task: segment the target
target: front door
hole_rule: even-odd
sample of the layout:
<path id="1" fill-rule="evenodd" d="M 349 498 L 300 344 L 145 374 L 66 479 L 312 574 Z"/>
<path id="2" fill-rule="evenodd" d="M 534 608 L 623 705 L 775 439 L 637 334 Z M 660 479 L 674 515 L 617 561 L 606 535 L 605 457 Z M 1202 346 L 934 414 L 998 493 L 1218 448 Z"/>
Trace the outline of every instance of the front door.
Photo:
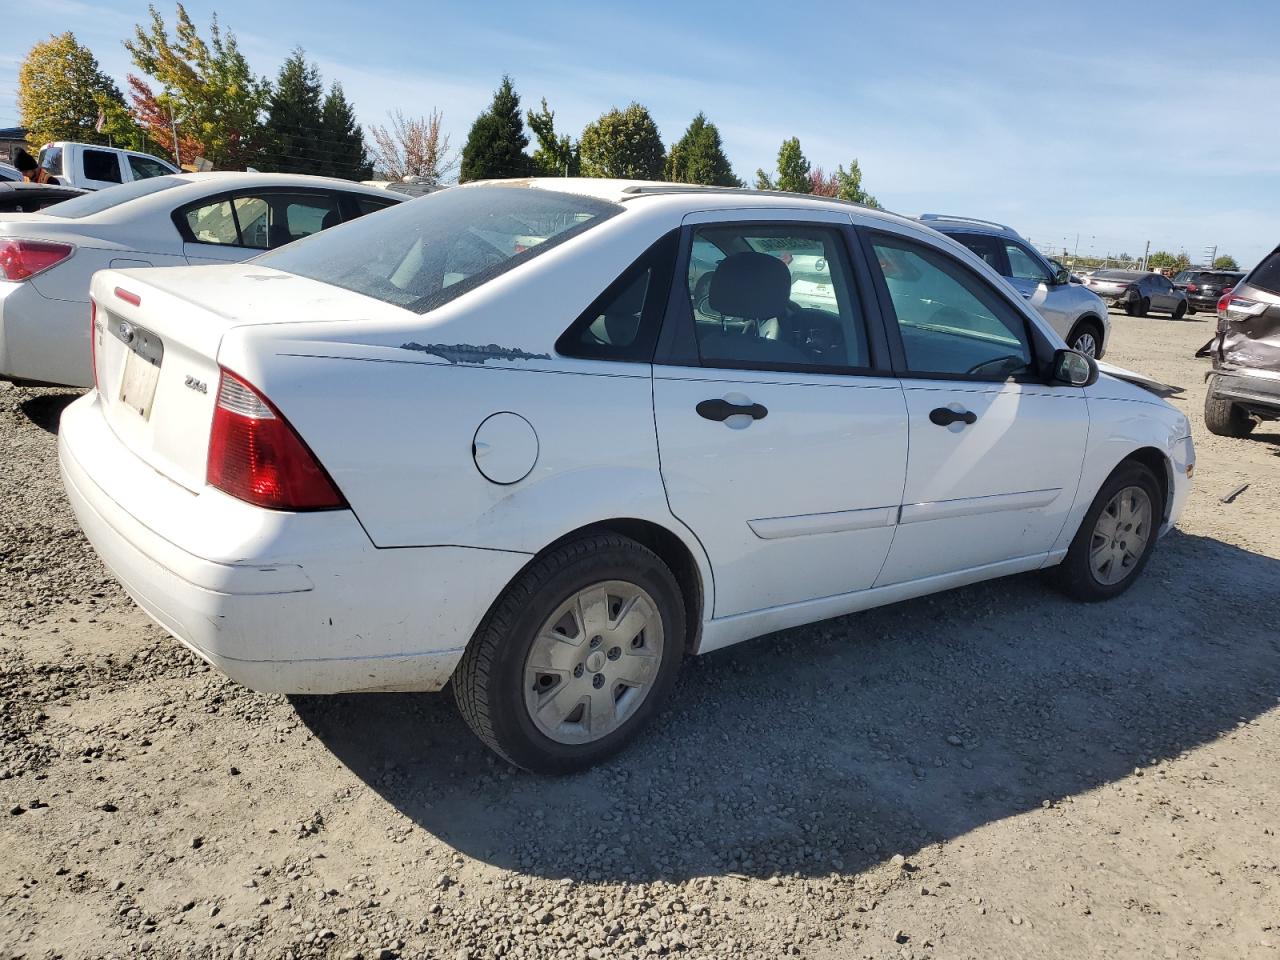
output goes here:
<path id="1" fill-rule="evenodd" d="M 1034 341 L 1027 320 L 1013 303 L 969 268 L 940 250 L 895 234 L 876 232 L 869 236 L 887 308 L 890 338 L 895 338 L 909 418 L 909 457 L 899 527 L 877 585 L 889 585 L 1047 553 L 1058 536 L 1076 493 L 1088 430 L 1088 413 L 1082 389 L 1048 385 L 1039 377 Z"/>
<path id="2" fill-rule="evenodd" d="M 679 278 L 667 323 L 680 326 L 690 353 L 677 363 L 659 361 L 654 367 L 654 403 L 663 481 L 673 513 L 692 529 L 707 551 L 714 578 L 714 616 L 719 618 L 866 589 L 873 584 L 888 553 L 905 475 L 907 415 L 901 384 L 879 365 L 884 335 L 871 333 L 849 246 L 849 220 L 836 214 L 785 211 L 784 220 L 774 211 L 756 211 L 735 220 L 729 211 L 689 218 L 685 232 L 687 275 Z"/>

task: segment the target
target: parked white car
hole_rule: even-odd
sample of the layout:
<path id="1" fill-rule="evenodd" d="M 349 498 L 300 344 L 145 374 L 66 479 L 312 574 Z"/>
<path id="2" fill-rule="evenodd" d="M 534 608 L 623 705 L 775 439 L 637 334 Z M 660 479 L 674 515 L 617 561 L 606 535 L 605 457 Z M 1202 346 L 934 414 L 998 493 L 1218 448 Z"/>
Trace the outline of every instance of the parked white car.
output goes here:
<path id="1" fill-rule="evenodd" d="M 179 174 L 180 170 L 170 162 L 148 154 L 100 145 L 71 142 L 53 142 L 43 146 L 39 152 L 38 162 L 41 168 L 65 185 L 94 190 L 170 174 Z"/>
<path id="2" fill-rule="evenodd" d="M 1057 566 L 1058 582 L 1081 600 L 1110 598 L 1130 587 L 1185 504 L 1194 460 L 1189 424 L 1181 411 L 1070 350 L 1028 303 L 972 253 L 913 220 L 819 198 L 600 180 L 557 179 L 457 186 L 234 267 L 99 272 L 93 282 L 96 389 L 63 412 L 59 444 L 64 486 L 88 538 L 131 595 L 158 623 L 228 675 L 256 689 L 294 693 L 452 688 L 465 719 L 487 744 L 517 765 L 540 771 L 574 770 L 615 750 L 658 710 L 686 653 L 705 653 L 761 634 L 994 577 Z M 820 252 L 833 296 L 795 304 L 787 251 Z M 695 295 L 694 247 L 714 264 L 704 299 Z"/>
<path id="3" fill-rule="evenodd" d="M 360 215 L 400 203 L 407 198 L 341 180 L 293 175 L 226 172 L 158 177 L 87 194 L 32 214 L 0 214 L 0 379 L 81 387 L 92 385 L 89 349 L 89 280 L 100 269 L 238 262 Z"/>

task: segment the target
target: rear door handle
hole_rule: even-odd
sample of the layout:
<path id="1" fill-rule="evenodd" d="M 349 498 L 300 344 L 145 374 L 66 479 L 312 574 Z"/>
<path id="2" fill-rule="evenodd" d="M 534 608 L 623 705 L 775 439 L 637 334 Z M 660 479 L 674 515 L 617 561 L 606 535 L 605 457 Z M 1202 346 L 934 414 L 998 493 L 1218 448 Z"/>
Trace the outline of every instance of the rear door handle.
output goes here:
<path id="1" fill-rule="evenodd" d="M 722 422 L 735 415 L 748 415 L 754 420 L 763 419 L 768 413 L 767 408 L 760 403 L 742 404 L 735 404 L 723 399 L 715 398 L 702 401 L 696 405 L 696 412 L 705 419 Z"/>
<path id="2" fill-rule="evenodd" d="M 947 426 L 959 422 L 970 425 L 976 422 L 977 414 L 967 410 L 957 411 L 943 406 L 930 411 L 929 418 L 932 423 L 941 426 Z"/>

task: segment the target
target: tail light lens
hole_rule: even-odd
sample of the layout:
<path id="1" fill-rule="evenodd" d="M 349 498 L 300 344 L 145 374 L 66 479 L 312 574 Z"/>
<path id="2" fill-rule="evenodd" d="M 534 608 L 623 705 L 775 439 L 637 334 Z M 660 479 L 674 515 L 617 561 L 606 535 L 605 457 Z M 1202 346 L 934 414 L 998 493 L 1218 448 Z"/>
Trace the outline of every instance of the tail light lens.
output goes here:
<path id="1" fill-rule="evenodd" d="M 1185 286 L 1188 293 L 1193 293 L 1198 292 L 1199 288 L 1195 283 L 1189 283 Z"/>
<path id="2" fill-rule="evenodd" d="M 10 238 L 0 239 L 0 279 L 12 281 L 22 281 L 51 268 L 69 257 L 75 248 L 68 244 Z"/>
<path id="3" fill-rule="evenodd" d="M 241 500 L 269 509 L 299 511 L 339 509 L 347 506 L 345 499 L 311 451 L 274 406 L 247 382 L 223 368 L 221 375 L 209 443 L 207 482 L 212 486 Z"/>
<path id="4" fill-rule="evenodd" d="M 1222 293 L 1217 303 L 1216 309 L 1219 317 L 1225 317 L 1225 312 L 1232 295 L 1233 288 L 1226 288 Z"/>

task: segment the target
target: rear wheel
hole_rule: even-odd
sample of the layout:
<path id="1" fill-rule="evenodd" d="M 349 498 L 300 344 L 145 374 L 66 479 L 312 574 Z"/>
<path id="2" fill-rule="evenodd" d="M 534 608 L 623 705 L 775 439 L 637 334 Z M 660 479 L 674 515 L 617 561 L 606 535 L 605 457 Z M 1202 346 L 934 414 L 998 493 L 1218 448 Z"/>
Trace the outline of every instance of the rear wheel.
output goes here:
<path id="1" fill-rule="evenodd" d="M 1210 379 L 1205 405 L 1205 420 L 1207 429 L 1215 435 L 1236 438 L 1242 438 L 1248 436 L 1256 426 L 1256 422 L 1245 409 L 1216 393 L 1217 376 Z"/>
<path id="2" fill-rule="evenodd" d="M 651 718 L 670 691 L 685 650 L 684 604 L 673 574 L 660 558 L 635 541 L 615 534 L 600 534 L 566 542 L 535 561 L 504 591 L 473 638 L 451 681 L 459 709 L 469 726 L 485 744 L 517 766 L 539 773 L 565 773 L 594 764 L 622 748 Z"/>
<path id="3" fill-rule="evenodd" d="M 1188 313 L 1188 306 L 1186 302 L 1182 300 L 1174 310 L 1172 314 L 1172 319 L 1179 320 Z"/>
<path id="4" fill-rule="evenodd" d="M 1196 316 L 1197 310 L 1193 307 L 1188 304 L 1186 308 L 1186 316 Z"/>
<path id="5" fill-rule="evenodd" d="M 1137 316 L 1144 317 L 1148 315 L 1150 308 L 1150 298 L 1143 297 L 1140 301 L 1137 308 Z"/>
<path id="6" fill-rule="evenodd" d="M 1067 342 L 1071 348 L 1097 359 L 1101 353 L 1103 335 L 1100 327 L 1094 322 L 1090 320 L 1080 322 L 1072 332 Z"/>
<path id="7" fill-rule="evenodd" d="M 1147 564 L 1154 548 L 1164 513 L 1164 505 L 1160 486 L 1151 470 L 1140 462 L 1128 461 L 1116 469 L 1097 494 L 1055 576 L 1060 588 L 1078 600 L 1094 602 L 1112 598 L 1128 589 Z"/>

